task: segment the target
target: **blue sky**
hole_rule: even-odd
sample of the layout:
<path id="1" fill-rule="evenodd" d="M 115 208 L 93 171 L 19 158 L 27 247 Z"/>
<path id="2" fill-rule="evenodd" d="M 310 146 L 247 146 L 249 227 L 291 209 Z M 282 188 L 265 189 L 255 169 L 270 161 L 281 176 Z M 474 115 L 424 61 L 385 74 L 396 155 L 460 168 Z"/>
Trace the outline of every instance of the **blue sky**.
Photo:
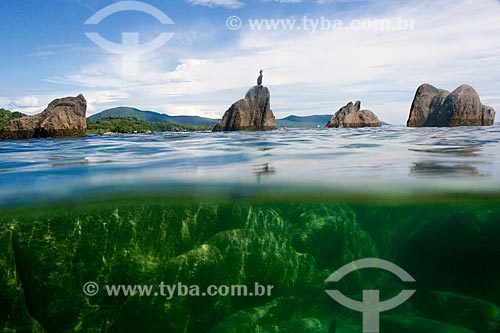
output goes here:
<path id="1" fill-rule="evenodd" d="M 242 97 L 255 82 L 259 69 L 264 69 L 264 82 L 271 90 L 273 110 L 279 118 L 288 115 L 331 114 L 350 101 L 361 100 L 363 107 L 373 110 L 383 120 L 400 125 L 406 121 L 413 96 L 418 85 L 427 82 L 450 91 L 464 83 L 473 84 L 484 102 L 500 111 L 500 2 L 496 0 L 389 1 L 335 0 L 149 0 L 141 2 L 152 6 L 170 17 L 175 25 L 164 25 L 146 13 L 134 11 L 122 11 L 109 16 L 97 25 L 85 25 L 86 21 L 100 10 L 119 1 L 103 0 L 1 0 L 0 5 L 0 41 L 3 49 L 0 55 L 0 106 L 31 114 L 41 111 L 52 99 L 84 93 L 89 103 L 89 115 L 113 106 L 126 105 L 175 115 L 184 114 L 220 117 L 233 102 Z M 111 42 L 121 43 L 122 33 L 138 31 L 141 43 L 148 43 L 164 32 L 175 33 L 174 37 L 161 47 L 138 57 L 138 71 L 131 74 L 121 55 L 108 52 L 87 38 L 85 32 L 96 32 Z M 252 29 L 252 22 L 264 19 L 294 21 L 294 28 Z M 352 27 L 353 20 L 361 20 L 368 25 L 383 20 L 391 23 L 390 28 Z M 225 25 L 230 16 L 241 18 L 241 29 L 231 30 Z M 319 25 L 316 30 L 303 25 L 304 19 Z M 414 23 L 411 29 L 396 25 L 401 22 Z M 330 27 L 320 20 L 342 24 Z"/>

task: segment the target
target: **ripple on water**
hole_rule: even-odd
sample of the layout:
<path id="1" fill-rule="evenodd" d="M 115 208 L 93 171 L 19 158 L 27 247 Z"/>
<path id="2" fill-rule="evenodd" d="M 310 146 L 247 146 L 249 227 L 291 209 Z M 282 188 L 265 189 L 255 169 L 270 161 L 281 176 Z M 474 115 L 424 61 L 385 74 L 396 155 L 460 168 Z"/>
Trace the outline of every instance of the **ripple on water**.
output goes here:
<path id="1" fill-rule="evenodd" d="M 467 185 L 499 187 L 500 183 L 500 126 L 480 128 L 473 127 L 459 128 L 408 128 L 401 126 L 386 126 L 379 128 L 357 129 L 293 129 L 264 132 L 213 133 L 209 132 L 183 133 L 165 133 L 146 135 L 91 135 L 85 138 L 53 140 L 0 141 L 0 181 L 4 193 L 15 192 L 21 183 L 26 185 L 42 183 L 67 188 L 77 181 L 80 186 L 113 185 L 126 183 L 143 184 L 149 181 L 155 184 L 169 184 L 173 182 L 198 183 L 259 183 L 273 185 L 320 185 L 332 188 L 343 187 L 356 187 L 375 188 L 393 184 L 402 188 L 407 188 L 415 185 L 433 187 L 443 183 L 456 185 L 462 182 Z"/>

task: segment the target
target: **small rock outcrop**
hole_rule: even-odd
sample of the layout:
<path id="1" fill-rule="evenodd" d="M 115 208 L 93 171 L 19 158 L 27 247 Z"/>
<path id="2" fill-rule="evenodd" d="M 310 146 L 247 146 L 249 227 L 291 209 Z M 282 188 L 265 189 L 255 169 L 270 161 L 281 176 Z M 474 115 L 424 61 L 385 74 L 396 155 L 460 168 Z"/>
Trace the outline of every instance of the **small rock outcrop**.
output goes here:
<path id="1" fill-rule="evenodd" d="M 41 113 L 36 115 L 23 117 L 19 119 L 13 120 L 6 124 L 0 133 L 0 139 L 5 140 L 14 140 L 36 138 L 51 138 L 74 137 L 81 137 L 86 135 L 86 114 L 87 104 L 84 96 L 80 94 L 78 97 L 69 97 L 55 100 L 49 104 L 47 108 Z"/>
<path id="2" fill-rule="evenodd" d="M 360 110 L 361 106 L 361 101 L 356 101 L 355 105 L 351 102 L 345 106 L 335 113 L 331 119 L 325 127 L 328 128 L 351 128 L 374 127 L 380 127 L 381 123 L 377 116 L 373 112 L 369 110 Z"/>
<path id="3" fill-rule="evenodd" d="M 270 93 L 268 88 L 263 86 L 253 86 L 247 93 L 244 99 L 242 99 L 233 104 L 225 113 L 222 120 L 213 128 L 213 132 L 224 131 L 248 131 L 271 130 L 277 129 L 275 117 L 270 106 Z"/>
<path id="4" fill-rule="evenodd" d="M 440 89 L 428 84 L 422 84 L 417 90 L 415 97 L 412 104 L 409 118 L 407 122 L 407 127 L 447 127 L 470 126 L 489 126 L 493 125 L 495 116 L 495 110 L 491 107 L 481 104 L 480 97 L 473 87 L 466 85 L 462 85 L 452 92 Z"/>

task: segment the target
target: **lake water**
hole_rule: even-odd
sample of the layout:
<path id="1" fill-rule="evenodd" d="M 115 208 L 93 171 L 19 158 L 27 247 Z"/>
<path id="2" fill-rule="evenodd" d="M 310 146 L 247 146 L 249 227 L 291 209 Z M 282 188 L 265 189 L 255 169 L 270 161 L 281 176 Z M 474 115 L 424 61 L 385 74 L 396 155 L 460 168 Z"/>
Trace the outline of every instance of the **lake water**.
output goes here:
<path id="1" fill-rule="evenodd" d="M 339 305 L 324 291 L 337 288 L 350 298 L 363 300 L 363 290 L 378 289 L 383 300 L 396 296 L 402 289 L 415 289 L 415 295 L 401 306 L 381 314 L 380 331 L 385 333 L 468 332 L 500 332 L 500 126 L 422 129 L 390 126 L 366 129 L 292 129 L 267 132 L 213 133 L 165 133 L 150 135 L 98 135 L 77 139 L 0 142 L 0 331 L 11 332 L 239 332 L 284 332 L 347 333 L 362 332 L 362 314 Z M 203 292 L 209 286 L 273 286 L 273 294 L 256 297 L 181 295 L 169 298 L 160 292 L 159 284 L 198 286 Z M 338 283 L 324 282 L 336 270 L 354 260 L 376 258 L 387 260 L 406 270 L 417 282 L 405 284 L 392 274 L 373 269 L 354 272 Z M 113 285 L 154 286 L 152 295 L 110 295 L 107 288 Z M 94 283 L 100 288 L 94 295 L 87 284 Z"/>
<path id="2" fill-rule="evenodd" d="M 389 192 L 458 191 L 469 193 L 476 190 L 481 192 L 494 191 L 500 187 L 500 126 L 439 129 L 435 128 L 420 129 L 390 126 L 379 128 L 332 130 L 307 130 L 293 129 L 268 132 L 230 133 L 169 133 L 150 135 L 127 135 L 91 136 L 81 139 L 4 142 L 0 143 L 0 181 L 2 188 L 0 199 L 2 205 L 24 201 L 30 204 L 59 195 L 63 198 L 79 193 L 106 191 L 112 189 L 114 194 L 125 186 L 124 192 L 129 193 L 129 185 L 139 192 L 157 190 L 169 192 L 174 184 L 188 190 L 223 186 L 239 192 L 264 188 L 295 187 L 311 190 L 320 189 L 333 194 L 345 191 L 363 193 L 384 194 Z"/>

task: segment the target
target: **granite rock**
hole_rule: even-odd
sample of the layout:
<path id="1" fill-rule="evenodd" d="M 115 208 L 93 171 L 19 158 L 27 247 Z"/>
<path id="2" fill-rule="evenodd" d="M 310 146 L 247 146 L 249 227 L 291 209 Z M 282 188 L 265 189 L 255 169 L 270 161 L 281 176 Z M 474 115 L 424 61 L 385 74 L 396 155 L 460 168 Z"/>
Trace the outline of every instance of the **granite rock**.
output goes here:
<path id="1" fill-rule="evenodd" d="M 439 89 L 428 84 L 423 84 L 418 88 L 411 107 L 410 114 L 407 124 L 408 127 L 447 127 L 470 126 L 489 126 L 493 125 L 495 116 L 495 110 L 491 107 L 481 104 L 480 97 L 473 87 L 466 85 L 462 85 L 456 89 L 451 93 L 445 90 Z"/>
<path id="2" fill-rule="evenodd" d="M 37 138 L 52 138 L 75 137 L 81 137 L 86 135 L 86 114 L 87 104 L 84 96 L 80 94 L 78 97 L 69 97 L 53 100 L 42 113 L 13 120 L 6 124 L 0 133 L 0 139 L 7 140 L 13 140 Z"/>
<path id="3" fill-rule="evenodd" d="M 326 128 L 351 128 L 374 127 L 380 127 L 381 123 L 377 116 L 373 112 L 369 110 L 361 110 L 361 101 L 356 101 L 355 105 L 351 102 L 346 105 L 336 112 L 326 126 Z"/>
<path id="4" fill-rule="evenodd" d="M 225 113 L 222 120 L 213 128 L 213 132 L 224 131 L 248 131 L 271 130 L 277 129 L 275 117 L 270 106 L 270 93 L 268 88 L 263 86 L 253 86 L 247 93 L 244 99 L 242 99 L 233 104 Z"/>

